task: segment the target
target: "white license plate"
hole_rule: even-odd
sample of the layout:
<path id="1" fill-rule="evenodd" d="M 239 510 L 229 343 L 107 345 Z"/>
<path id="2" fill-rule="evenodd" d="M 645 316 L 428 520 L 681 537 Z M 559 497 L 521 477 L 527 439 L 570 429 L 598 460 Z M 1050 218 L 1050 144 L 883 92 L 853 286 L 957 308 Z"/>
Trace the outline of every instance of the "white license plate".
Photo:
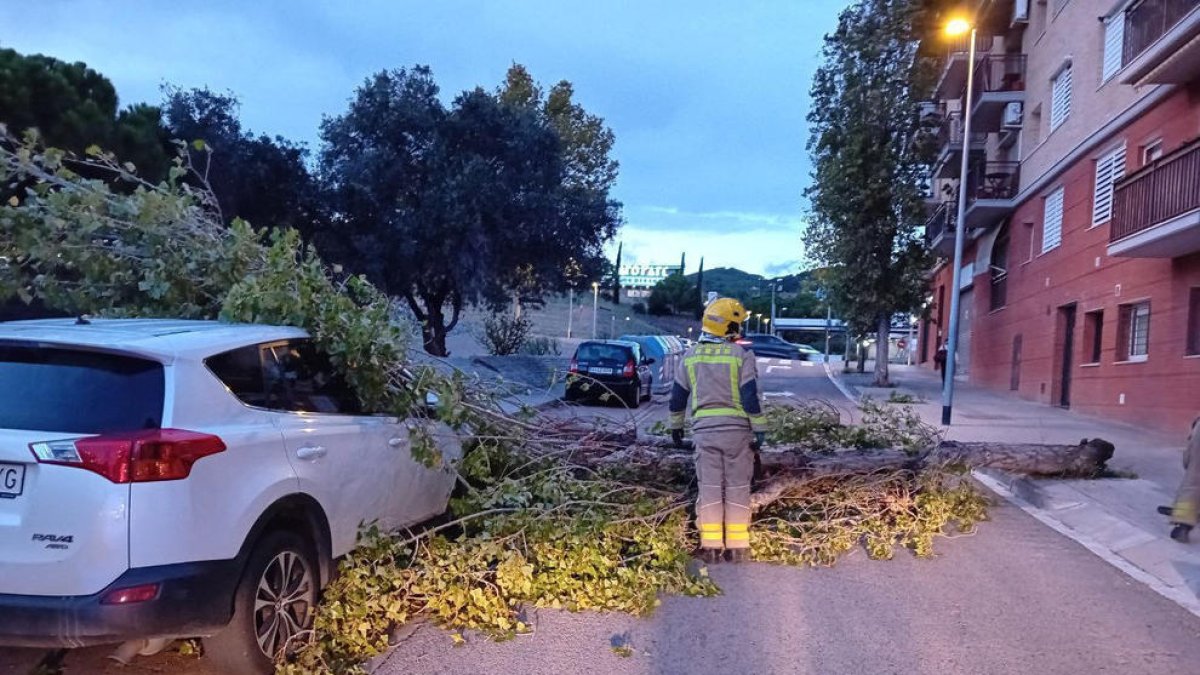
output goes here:
<path id="1" fill-rule="evenodd" d="M 0 499 L 14 499 L 23 493 L 23 489 L 25 473 L 25 466 L 22 464 L 4 463 L 0 462 Z"/>
<path id="2" fill-rule="evenodd" d="M 613 368 L 607 368 L 593 367 L 588 370 L 592 374 L 607 375 L 611 375 L 615 372 Z"/>

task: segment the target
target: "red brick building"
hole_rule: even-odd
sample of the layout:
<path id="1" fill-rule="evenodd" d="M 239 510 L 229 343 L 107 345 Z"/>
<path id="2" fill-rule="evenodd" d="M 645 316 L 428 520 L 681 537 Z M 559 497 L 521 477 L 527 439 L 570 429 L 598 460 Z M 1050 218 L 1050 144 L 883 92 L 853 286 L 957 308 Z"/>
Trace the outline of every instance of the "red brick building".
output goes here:
<path id="1" fill-rule="evenodd" d="M 1036 401 L 1174 431 L 1184 430 L 1200 413 L 1200 3 L 1193 0 L 1010 0 L 978 2 L 981 57 L 976 73 L 978 92 L 969 106 L 978 133 L 972 133 L 960 335 L 960 377 Z M 922 326 L 921 361 L 931 368 L 934 348 L 947 331 L 952 267 L 945 258 L 931 275 L 931 320 Z M 938 102 L 949 124 L 967 105 L 961 94 L 961 50 L 953 49 L 945 60 Z M 937 205 L 926 230 L 931 244 L 948 259 L 954 247 L 954 202 Z M 956 169 L 943 162 L 934 168 L 935 195 L 955 196 L 960 182 Z M 955 164 L 960 150 L 947 148 L 941 155 Z"/>

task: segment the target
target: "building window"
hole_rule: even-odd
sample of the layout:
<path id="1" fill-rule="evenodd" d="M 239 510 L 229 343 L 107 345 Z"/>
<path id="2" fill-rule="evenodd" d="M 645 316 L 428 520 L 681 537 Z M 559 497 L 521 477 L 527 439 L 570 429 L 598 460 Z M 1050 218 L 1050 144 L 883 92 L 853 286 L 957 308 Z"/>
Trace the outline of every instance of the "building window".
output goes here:
<path id="1" fill-rule="evenodd" d="M 1002 227 L 993 244 L 990 263 L 991 292 L 990 297 L 990 309 L 994 311 L 1006 306 L 1007 299 L 1008 256 L 1010 241 L 1008 224 Z"/>
<path id="2" fill-rule="evenodd" d="M 1071 99 L 1072 71 L 1071 65 L 1069 64 L 1052 79 L 1051 84 L 1052 93 L 1051 98 L 1050 123 L 1050 130 L 1054 131 L 1066 120 L 1070 113 Z"/>
<path id="3" fill-rule="evenodd" d="M 1122 67 L 1124 40 L 1125 12 L 1118 12 L 1105 20 L 1104 31 L 1103 61 L 1102 70 L 1102 82 L 1108 82 Z"/>
<path id="4" fill-rule="evenodd" d="M 1148 339 L 1150 315 L 1150 303 L 1147 301 L 1120 306 L 1118 333 L 1118 361 L 1145 361 L 1148 354 Z"/>
<path id="5" fill-rule="evenodd" d="M 1085 350 L 1085 358 L 1084 363 L 1091 364 L 1098 364 L 1101 360 L 1101 351 L 1103 327 L 1103 310 L 1098 310 L 1085 313 L 1084 333 L 1083 342 Z"/>
<path id="6" fill-rule="evenodd" d="M 1045 253 L 1061 245 L 1062 235 L 1063 212 L 1064 198 L 1064 187 L 1059 187 L 1048 195 L 1045 199 L 1044 204 L 1043 232 L 1041 253 Z"/>
<path id="7" fill-rule="evenodd" d="M 1111 219 L 1113 203 L 1114 184 L 1124 176 L 1125 170 L 1125 159 L 1126 151 L 1123 143 L 1122 146 L 1113 150 L 1097 159 L 1096 166 L 1093 208 L 1093 227 Z"/>
<path id="8" fill-rule="evenodd" d="M 1145 166 L 1162 157 L 1163 153 L 1163 143 L 1160 138 L 1144 146 L 1142 150 L 1142 165 Z"/>
<path id="9" fill-rule="evenodd" d="M 1189 298 L 1187 320 L 1187 332 L 1186 353 L 1189 355 L 1200 355 L 1200 287 L 1191 287 L 1189 294 Z"/>

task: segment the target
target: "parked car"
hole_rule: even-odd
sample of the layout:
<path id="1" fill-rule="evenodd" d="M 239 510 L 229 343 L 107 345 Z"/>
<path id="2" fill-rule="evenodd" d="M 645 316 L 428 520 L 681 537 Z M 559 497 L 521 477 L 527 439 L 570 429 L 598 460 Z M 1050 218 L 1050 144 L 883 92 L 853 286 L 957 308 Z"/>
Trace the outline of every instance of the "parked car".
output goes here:
<path id="1" fill-rule="evenodd" d="M 286 641 L 311 625 L 312 607 L 340 557 L 353 549 L 362 524 L 375 523 L 384 531 L 406 527 L 444 512 L 455 480 L 451 470 L 424 468 L 410 453 L 409 424 L 429 424 L 448 465 L 461 457 L 461 444 L 447 426 L 406 420 L 368 412 L 302 329 L 197 321 L 57 319 L 0 324 L 0 607 L 0 646 L 71 647 L 124 642 L 118 653 L 153 652 L 179 637 L 204 637 L 205 653 L 226 673 L 268 673 Z"/>
<path id="2" fill-rule="evenodd" d="M 565 394 L 565 400 L 598 399 L 606 393 L 615 394 L 628 407 L 637 408 L 641 401 L 650 399 L 654 379 L 651 367 L 655 362 L 654 358 L 645 354 L 639 343 L 626 340 L 596 340 L 581 342 L 571 360 L 569 379 Z"/>
<path id="3" fill-rule="evenodd" d="M 753 352 L 756 356 L 797 360 L 802 360 L 802 352 L 798 346 L 783 340 L 777 336 L 768 334 L 748 334 L 737 340 L 739 344 Z"/>

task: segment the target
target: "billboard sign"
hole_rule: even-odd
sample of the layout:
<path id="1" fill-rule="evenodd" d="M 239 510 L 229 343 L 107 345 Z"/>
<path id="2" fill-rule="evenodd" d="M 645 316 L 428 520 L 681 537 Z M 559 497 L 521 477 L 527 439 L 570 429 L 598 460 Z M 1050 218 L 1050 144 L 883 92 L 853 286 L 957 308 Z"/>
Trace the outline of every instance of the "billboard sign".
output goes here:
<path id="1" fill-rule="evenodd" d="M 627 288 L 651 288 L 670 275 L 683 272 L 679 265 L 622 265 L 618 271 L 621 286 Z"/>

